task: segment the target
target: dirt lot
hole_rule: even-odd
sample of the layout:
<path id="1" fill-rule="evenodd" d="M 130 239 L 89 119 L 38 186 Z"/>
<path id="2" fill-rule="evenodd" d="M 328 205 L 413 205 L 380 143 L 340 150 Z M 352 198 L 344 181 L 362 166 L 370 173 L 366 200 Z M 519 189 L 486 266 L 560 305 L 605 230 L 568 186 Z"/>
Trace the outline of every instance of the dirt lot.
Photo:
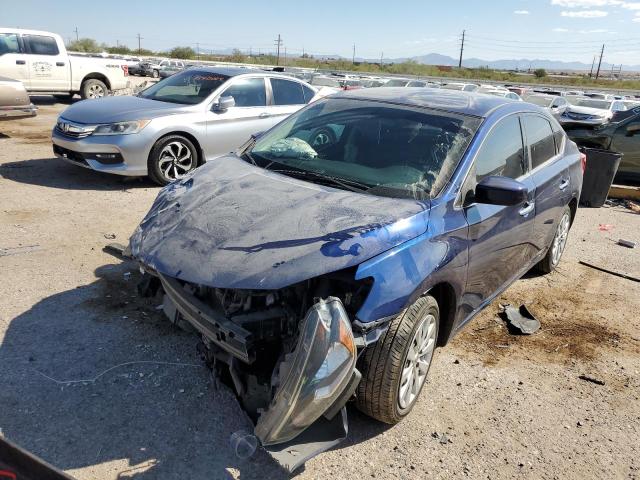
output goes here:
<path id="1" fill-rule="evenodd" d="M 49 131 L 63 106 L 42 100 L 37 119 L 0 124 L 0 427 L 2 434 L 80 479 L 134 478 L 138 479 L 287 478 L 263 451 L 246 461 L 234 457 L 228 441 L 232 432 L 248 427 L 233 399 L 225 391 L 215 390 L 195 351 L 196 338 L 170 327 L 152 302 L 135 296 L 136 269 L 101 250 L 113 237 L 124 244 L 159 190 L 147 180 L 126 180 L 85 170 L 52 158 Z M 579 211 L 560 270 L 547 277 L 530 277 L 515 283 L 447 347 L 437 352 L 428 384 L 412 415 L 394 428 L 379 424 L 350 409 L 350 434 L 347 442 L 309 462 L 298 478 L 628 478 L 640 477 L 640 284 L 582 267 L 576 262 L 583 260 L 640 277 L 640 249 L 626 249 L 613 243 L 620 237 L 640 242 L 640 216 L 617 207 Z M 540 332 L 530 337 L 512 337 L 497 316 L 500 303 L 518 304 L 524 301 L 543 323 Z M 605 382 L 603 386 L 579 379 L 582 374 Z M 613 224 L 612 231 L 599 231 L 599 224 Z"/>

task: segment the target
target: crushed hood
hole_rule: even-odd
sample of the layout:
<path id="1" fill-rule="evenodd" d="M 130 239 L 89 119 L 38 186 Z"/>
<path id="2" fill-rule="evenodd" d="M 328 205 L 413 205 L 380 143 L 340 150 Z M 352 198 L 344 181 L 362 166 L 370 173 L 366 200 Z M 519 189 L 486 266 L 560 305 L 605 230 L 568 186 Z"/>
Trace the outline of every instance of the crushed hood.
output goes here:
<path id="1" fill-rule="evenodd" d="M 129 240 L 133 256 L 146 265 L 164 274 L 186 281 L 218 288 L 277 289 L 326 273 L 353 266 L 425 232 L 427 227 L 429 202 L 373 196 L 319 185 L 274 173 L 252 165 L 235 156 L 226 156 L 218 159 L 199 168 L 187 178 L 169 185 L 160 192 L 150 211 Z"/>
<path id="2" fill-rule="evenodd" d="M 84 124 L 100 124 L 147 119 L 187 112 L 193 107 L 173 103 L 157 101 L 134 96 L 115 96 L 77 102 L 62 112 L 61 117 L 72 122 Z"/>

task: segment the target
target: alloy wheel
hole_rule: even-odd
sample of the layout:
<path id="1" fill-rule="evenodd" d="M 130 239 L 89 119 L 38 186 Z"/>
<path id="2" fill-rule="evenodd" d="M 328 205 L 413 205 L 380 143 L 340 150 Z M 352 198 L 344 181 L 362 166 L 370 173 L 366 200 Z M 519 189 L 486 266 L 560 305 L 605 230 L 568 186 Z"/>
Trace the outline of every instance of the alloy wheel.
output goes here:
<path id="1" fill-rule="evenodd" d="M 429 313 L 420 323 L 416 330 L 409 346 L 402 373 L 399 387 L 398 404 L 401 409 L 406 409 L 410 407 L 416 399 L 426 379 L 436 343 L 436 318 Z"/>
<path id="2" fill-rule="evenodd" d="M 191 150 L 183 143 L 178 141 L 174 141 L 167 144 L 160 153 L 158 163 L 158 168 L 167 181 L 172 181 L 181 178 L 189 172 L 194 167 L 194 160 Z"/>
<path id="3" fill-rule="evenodd" d="M 88 97 L 92 99 L 101 98 L 105 96 L 105 92 L 101 85 L 94 84 L 89 87 L 88 92 Z"/>
<path id="4" fill-rule="evenodd" d="M 559 223 L 553 242 L 551 253 L 551 259 L 553 266 L 556 266 L 559 262 L 567 242 L 570 224 L 570 219 L 569 215 L 566 211 Z"/>

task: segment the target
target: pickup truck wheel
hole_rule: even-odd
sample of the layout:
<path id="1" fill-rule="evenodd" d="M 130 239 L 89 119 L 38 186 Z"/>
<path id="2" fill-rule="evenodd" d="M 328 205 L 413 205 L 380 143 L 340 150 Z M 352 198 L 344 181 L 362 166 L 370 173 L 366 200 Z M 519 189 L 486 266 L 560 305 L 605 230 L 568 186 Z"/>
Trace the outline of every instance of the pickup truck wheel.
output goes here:
<path id="1" fill-rule="evenodd" d="M 159 71 L 155 69 L 152 72 L 152 77 L 154 78 L 158 78 L 159 76 Z"/>
<path id="2" fill-rule="evenodd" d="M 108 89 L 105 83 L 99 80 L 95 79 L 88 79 L 82 83 L 81 90 L 81 99 L 94 99 L 103 97 L 108 94 Z"/>
<path id="3" fill-rule="evenodd" d="M 419 299 L 391 322 L 387 330 L 376 343 L 367 347 L 361 356 L 358 367 L 362 375 L 357 391 L 357 407 L 364 413 L 384 423 L 395 424 L 404 418 L 412 409 L 424 385 L 430 366 L 437 340 L 439 324 L 439 309 L 436 299 L 428 295 Z"/>
<path id="4" fill-rule="evenodd" d="M 563 214 L 559 222 L 552 242 L 544 258 L 536 265 L 536 269 L 540 272 L 544 274 L 550 273 L 556 268 L 559 263 L 566 245 L 568 235 L 571 225 L 571 212 L 569 206 L 565 206 Z"/>
<path id="5" fill-rule="evenodd" d="M 150 154 L 148 164 L 148 173 L 150 178 L 156 183 L 160 185 L 165 185 L 182 177 L 198 166 L 198 154 L 195 146 L 190 140 L 180 135 L 170 135 L 157 141 L 153 147 Z"/>

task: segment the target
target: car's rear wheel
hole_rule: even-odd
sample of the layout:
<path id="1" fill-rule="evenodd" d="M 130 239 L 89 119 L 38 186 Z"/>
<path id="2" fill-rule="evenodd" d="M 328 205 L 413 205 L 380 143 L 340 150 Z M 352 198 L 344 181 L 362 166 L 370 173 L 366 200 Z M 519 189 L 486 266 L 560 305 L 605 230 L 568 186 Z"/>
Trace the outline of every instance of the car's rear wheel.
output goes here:
<path id="1" fill-rule="evenodd" d="M 150 178 L 155 182 L 161 185 L 165 185 L 173 181 L 183 177 L 192 170 L 197 167 L 198 157 L 197 149 L 191 141 L 183 136 L 179 135 L 170 135 L 157 141 L 153 147 L 150 154 L 148 164 L 148 170 Z"/>
<path id="2" fill-rule="evenodd" d="M 109 91 L 105 83 L 100 80 L 96 79 L 88 79 L 83 82 L 81 88 L 81 99 L 95 99 L 104 97 L 108 95 Z"/>
<path id="3" fill-rule="evenodd" d="M 159 71 L 155 69 L 152 72 L 152 77 L 154 78 L 158 78 L 159 76 Z"/>
<path id="4" fill-rule="evenodd" d="M 543 273 L 549 273 L 555 269 L 559 263 L 565 248 L 571 224 L 571 211 L 569 206 L 565 206 L 562 217 L 559 222 L 552 242 L 544 258 L 536 266 L 537 270 Z"/>
<path id="5" fill-rule="evenodd" d="M 393 320 L 384 334 L 376 343 L 366 348 L 359 361 L 358 367 L 363 375 L 357 390 L 357 406 L 364 413 L 382 422 L 394 424 L 403 419 L 412 409 L 423 387 L 428 374 L 437 340 L 439 324 L 439 309 L 437 301 L 432 296 L 428 295 L 418 299 L 415 303 Z"/>

